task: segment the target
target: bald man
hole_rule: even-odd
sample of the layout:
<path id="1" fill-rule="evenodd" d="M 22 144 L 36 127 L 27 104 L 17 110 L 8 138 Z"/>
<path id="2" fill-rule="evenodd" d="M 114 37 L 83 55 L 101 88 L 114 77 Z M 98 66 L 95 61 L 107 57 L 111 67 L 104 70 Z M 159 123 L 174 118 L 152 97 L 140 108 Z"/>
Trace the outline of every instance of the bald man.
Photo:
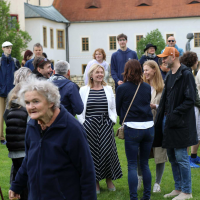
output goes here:
<path id="1" fill-rule="evenodd" d="M 183 55 L 184 52 L 183 49 L 178 47 L 176 43 L 175 37 L 173 36 L 169 36 L 171 37 L 168 37 L 167 43 L 167 47 L 175 47 L 179 52 L 179 57 Z M 163 53 L 164 49 L 160 52 Z"/>

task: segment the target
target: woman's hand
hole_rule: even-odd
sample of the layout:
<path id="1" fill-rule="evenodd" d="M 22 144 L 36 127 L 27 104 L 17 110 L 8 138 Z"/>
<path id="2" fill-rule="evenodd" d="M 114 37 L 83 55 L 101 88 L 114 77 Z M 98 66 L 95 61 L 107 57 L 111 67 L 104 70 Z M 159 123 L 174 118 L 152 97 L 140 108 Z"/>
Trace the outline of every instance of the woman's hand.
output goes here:
<path id="1" fill-rule="evenodd" d="M 9 199 L 11 200 L 15 200 L 20 199 L 20 194 L 16 194 L 14 191 L 10 190 L 9 191 Z"/>
<path id="2" fill-rule="evenodd" d="M 151 109 L 156 109 L 156 104 L 150 104 Z"/>

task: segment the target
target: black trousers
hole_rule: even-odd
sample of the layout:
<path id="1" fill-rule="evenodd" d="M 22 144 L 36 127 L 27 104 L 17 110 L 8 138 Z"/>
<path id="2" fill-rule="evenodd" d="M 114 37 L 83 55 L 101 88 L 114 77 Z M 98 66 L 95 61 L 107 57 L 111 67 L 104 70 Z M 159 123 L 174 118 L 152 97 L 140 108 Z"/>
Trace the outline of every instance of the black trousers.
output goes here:
<path id="1" fill-rule="evenodd" d="M 22 164 L 24 158 L 14 158 L 16 159 L 12 159 L 13 164 L 14 168 L 13 173 L 13 180 L 11 181 L 14 181 L 17 173 Z M 21 196 L 20 200 L 28 200 L 28 188 L 25 188 L 20 195 Z"/>

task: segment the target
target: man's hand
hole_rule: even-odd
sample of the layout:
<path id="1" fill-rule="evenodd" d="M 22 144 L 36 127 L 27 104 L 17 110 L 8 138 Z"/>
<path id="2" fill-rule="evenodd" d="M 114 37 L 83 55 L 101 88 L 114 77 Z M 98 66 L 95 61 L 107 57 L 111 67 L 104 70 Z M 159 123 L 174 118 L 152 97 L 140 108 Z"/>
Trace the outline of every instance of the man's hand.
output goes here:
<path id="1" fill-rule="evenodd" d="M 120 80 L 119 82 L 118 80 L 118 85 L 120 85 L 124 83 L 124 82 Z"/>
<path id="2" fill-rule="evenodd" d="M 9 190 L 9 199 L 11 200 L 15 200 L 20 199 L 20 194 L 17 194 L 11 190 Z"/>

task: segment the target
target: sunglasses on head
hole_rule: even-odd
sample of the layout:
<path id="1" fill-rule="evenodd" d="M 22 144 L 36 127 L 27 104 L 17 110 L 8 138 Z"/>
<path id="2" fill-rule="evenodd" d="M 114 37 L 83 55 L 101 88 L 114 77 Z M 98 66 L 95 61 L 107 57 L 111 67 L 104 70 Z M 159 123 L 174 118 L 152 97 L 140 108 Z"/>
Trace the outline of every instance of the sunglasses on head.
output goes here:
<path id="1" fill-rule="evenodd" d="M 176 40 L 168 40 L 168 42 L 174 42 Z"/>

